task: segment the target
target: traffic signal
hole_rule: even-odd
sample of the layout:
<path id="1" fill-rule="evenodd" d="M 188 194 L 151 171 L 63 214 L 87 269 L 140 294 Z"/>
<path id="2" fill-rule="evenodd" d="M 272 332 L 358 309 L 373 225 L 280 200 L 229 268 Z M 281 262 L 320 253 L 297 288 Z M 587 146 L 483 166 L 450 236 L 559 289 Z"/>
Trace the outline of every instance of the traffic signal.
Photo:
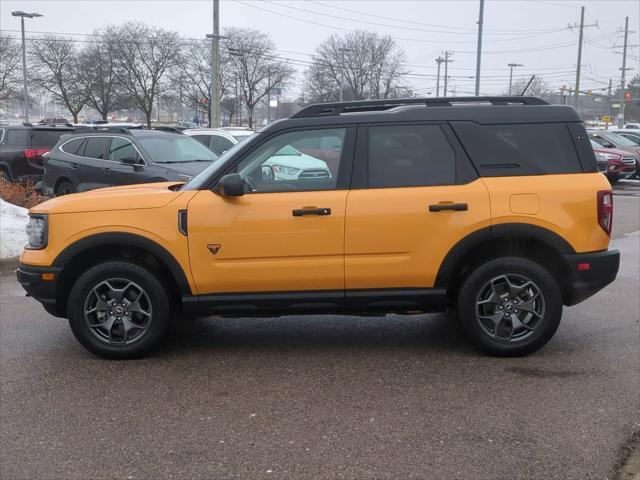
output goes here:
<path id="1" fill-rule="evenodd" d="M 631 92 L 625 92 L 624 97 L 626 103 L 630 103 L 632 99 L 632 95 Z"/>

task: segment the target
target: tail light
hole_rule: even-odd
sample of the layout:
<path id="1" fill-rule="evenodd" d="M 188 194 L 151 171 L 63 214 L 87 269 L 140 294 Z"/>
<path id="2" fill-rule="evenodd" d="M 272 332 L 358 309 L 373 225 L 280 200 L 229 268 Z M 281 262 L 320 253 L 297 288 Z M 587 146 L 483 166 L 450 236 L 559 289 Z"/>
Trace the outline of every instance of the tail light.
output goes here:
<path id="1" fill-rule="evenodd" d="M 610 237 L 612 227 L 613 213 L 613 198 L 611 190 L 606 190 L 597 192 L 598 208 L 597 206 L 598 222 L 600 226 Z"/>
<path id="2" fill-rule="evenodd" d="M 47 148 L 39 148 L 35 149 L 25 149 L 23 153 L 26 160 L 34 160 L 43 155 L 43 154 L 48 152 L 50 150 Z"/>

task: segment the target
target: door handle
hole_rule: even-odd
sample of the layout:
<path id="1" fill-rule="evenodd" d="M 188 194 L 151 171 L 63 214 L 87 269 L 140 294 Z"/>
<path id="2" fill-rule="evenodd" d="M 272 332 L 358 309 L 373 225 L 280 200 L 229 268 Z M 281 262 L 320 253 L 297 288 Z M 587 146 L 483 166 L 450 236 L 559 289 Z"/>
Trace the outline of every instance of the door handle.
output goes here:
<path id="1" fill-rule="evenodd" d="M 324 216 L 331 215 L 331 208 L 303 208 L 301 209 L 293 209 L 292 213 L 294 217 L 299 217 L 305 215 L 315 215 Z"/>
<path id="2" fill-rule="evenodd" d="M 468 211 L 468 203 L 441 203 L 439 204 L 429 205 L 429 212 L 436 212 L 448 210 L 455 211 Z"/>
<path id="3" fill-rule="evenodd" d="M 71 163 L 71 168 L 73 169 L 77 169 L 79 167 L 78 163 Z"/>
<path id="4" fill-rule="evenodd" d="M 109 174 L 111 171 L 111 169 L 107 167 L 105 167 L 104 166 L 103 171 L 105 174 Z"/>

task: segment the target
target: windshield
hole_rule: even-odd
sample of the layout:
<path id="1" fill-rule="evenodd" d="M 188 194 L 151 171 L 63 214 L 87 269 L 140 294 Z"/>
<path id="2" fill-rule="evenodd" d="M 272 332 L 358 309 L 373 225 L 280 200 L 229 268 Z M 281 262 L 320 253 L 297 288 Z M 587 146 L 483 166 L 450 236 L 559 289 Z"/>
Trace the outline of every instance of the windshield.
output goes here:
<path id="1" fill-rule="evenodd" d="M 203 188 L 208 183 L 209 179 L 217 173 L 217 171 L 221 169 L 234 154 L 238 150 L 244 145 L 242 143 L 238 143 L 222 154 L 216 162 L 210 165 L 194 177 L 187 183 L 183 185 L 182 190 L 197 190 Z"/>
<path id="2" fill-rule="evenodd" d="M 617 146 L 624 147 L 636 147 L 636 144 L 632 141 L 622 136 L 614 134 L 607 134 L 604 138 L 608 139 L 613 142 L 617 144 Z"/>
<path id="3" fill-rule="evenodd" d="M 159 137 L 142 137 L 138 139 L 141 146 L 151 158 L 154 163 L 183 163 L 199 161 L 214 162 L 218 157 L 211 151 L 195 140 L 189 137 L 175 134 Z"/>

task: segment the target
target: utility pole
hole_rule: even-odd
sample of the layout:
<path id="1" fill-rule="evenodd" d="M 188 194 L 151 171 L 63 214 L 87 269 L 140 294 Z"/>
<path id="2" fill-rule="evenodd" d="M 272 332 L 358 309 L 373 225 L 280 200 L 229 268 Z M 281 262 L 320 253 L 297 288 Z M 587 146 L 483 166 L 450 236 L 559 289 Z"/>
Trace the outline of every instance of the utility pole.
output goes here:
<path id="1" fill-rule="evenodd" d="M 436 93 L 436 97 L 439 97 L 440 85 L 440 77 L 441 63 L 445 61 L 442 57 L 438 57 L 435 61 L 437 62 L 437 76 Z"/>
<path id="2" fill-rule="evenodd" d="M 623 128 L 624 124 L 624 111 L 625 107 L 624 96 L 625 85 L 626 61 L 628 41 L 628 26 L 629 16 L 625 17 L 624 43 L 622 55 L 621 81 L 620 88 L 620 92 L 619 101 L 620 103 L 618 124 L 619 128 Z"/>
<path id="3" fill-rule="evenodd" d="M 607 115 L 611 115 L 612 113 L 612 79 L 609 79 L 608 91 L 607 98 Z"/>
<path id="4" fill-rule="evenodd" d="M 267 124 L 271 123 L 270 122 L 270 114 L 271 86 L 271 70 L 269 67 L 268 72 L 267 95 Z"/>
<path id="5" fill-rule="evenodd" d="M 598 26 L 597 22 L 593 24 L 589 25 L 584 25 L 585 8 L 583 5 L 581 8 L 581 17 L 579 27 L 579 37 L 578 54 L 576 72 L 576 79 L 574 93 L 574 103 L 575 107 L 579 112 L 580 102 L 580 82 L 581 66 L 582 48 L 584 32 L 584 27 L 589 27 Z M 579 26 L 574 24 L 573 26 L 569 24 L 569 28 L 572 29 Z"/>
<path id="6" fill-rule="evenodd" d="M 21 27 L 22 49 L 23 78 L 23 108 L 24 110 L 25 122 L 29 122 L 29 103 L 27 83 L 26 54 L 25 29 L 24 18 L 31 18 L 42 17 L 43 15 L 36 13 L 29 13 L 22 11 L 13 11 L 11 16 L 21 17 Z"/>
<path id="7" fill-rule="evenodd" d="M 509 86 L 509 95 L 512 95 L 512 87 L 513 69 L 515 67 L 524 66 L 523 64 L 513 63 L 509 63 L 508 66 L 510 67 Z"/>
<path id="8" fill-rule="evenodd" d="M 212 38 L 211 74 L 210 101 L 210 127 L 215 128 L 220 127 L 220 58 L 219 43 L 220 39 L 219 30 L 219 0 L 213 0 L 213 34 L 207 34 L 207 38 Z"/>
<path id="9" fill-rule="evenodd" d="M 480 86 L 481 59 L 482 42 L 483 22 L 484 0 L 480 0 L 480 4 L 478 26 L 477 53 L 476 67 L 475 90 L 475 96 L 479 96 Z"/>
<path id="10" fill-rule="evenodd" d="M 447 51 L 442 52 L 445 54 L 444 64 L 445 62 L 444 83 L 444 91 L 443 96 L 445 97 L 447 96 L 448 76 L 448 63 L 454 61 L 448 58 L 453 55 L 453 52 Z"/>

